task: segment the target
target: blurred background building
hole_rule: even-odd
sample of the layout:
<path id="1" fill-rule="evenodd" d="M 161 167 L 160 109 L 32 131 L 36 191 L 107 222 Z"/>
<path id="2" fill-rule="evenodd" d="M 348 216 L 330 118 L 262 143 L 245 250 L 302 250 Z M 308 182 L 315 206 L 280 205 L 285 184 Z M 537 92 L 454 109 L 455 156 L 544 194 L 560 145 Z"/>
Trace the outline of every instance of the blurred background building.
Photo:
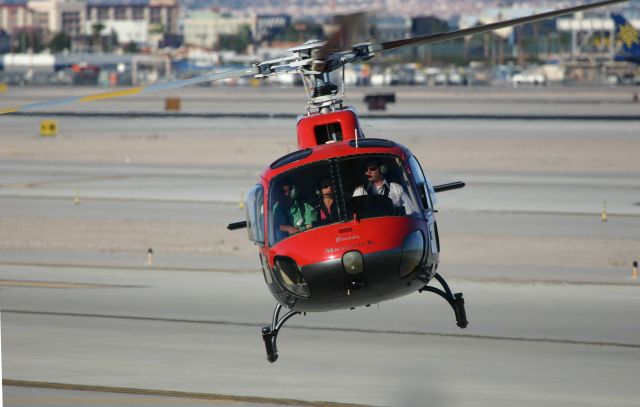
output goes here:
<path id="1" fill-rule="evenodd" d="M 453 3 L 447 0 L 361 0 L 354 2 L 330 0 L 0 0 L 0 57 L 0 70 L 20 61 L 34 61 L 39 58 L 16 58 L 10 55 L 20 54 L 35 55 L 43 53 L 56 55 L 54 65 L 59 70 L 70 64 L 100 65 L 105 60 L 103 55 L 158 55 L 173 60 L 173 75 L 192 75 L 216 65 L 233 63 L 248 64 L 254 61 L 286 54 L 286 49 L 313 38 L 323 38 L 332 21 L 331 15 L 362 10 L 377 10 L 370 20 L 369 37 L 382 41 L 425 35 L 521 17 L 556 8 L 575 5 L 584 1 L 459 0 Z M 555 64 L 570 71 L 583 70 L 578 74 L 561 75 L 557 77 L 592 78 L 596 75 L 609 76 L 609 71 L 623 69 L 633 74 L 636 65 L 612 66 L 621 43 L 615 39 L 615 26 L 608 12 L 597 10 L 536 23 L 429 46 L 398 50 L 375 59 L 371 68 L 354 67 L 355 83 L 368 84 L 375 75 L 383 75 L 382 83 L 403 83 L 442 82 L 442 74 L 456 79 L 461 71 L 492 71 L 489 76 L 509 77 L 532 66 Z M 640 27 L 640 0 L 632 1 L 615 9 L 626 16 L 632 26 Z M 123 56 L 124 70 L 131 71 L 132 58 Z M 392 80 L 393 76 L 413 79 Z"/>

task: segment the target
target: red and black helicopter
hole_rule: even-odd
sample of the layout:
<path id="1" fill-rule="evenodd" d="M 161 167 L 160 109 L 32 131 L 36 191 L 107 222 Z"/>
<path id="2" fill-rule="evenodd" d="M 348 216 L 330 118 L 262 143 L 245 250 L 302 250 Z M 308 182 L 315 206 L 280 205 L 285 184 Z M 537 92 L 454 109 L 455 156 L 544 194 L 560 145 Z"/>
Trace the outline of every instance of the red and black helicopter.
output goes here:
<path id="1" fill-rule="evenodd" d="M 403 47 L 430 44 L 605 6 L 622 3 L 628 0 L 609 0 L 456 31 L 381 43 L 367 42 L 349 46 L 359 26 L 360 15 L 345 18 L 340 27 L 327 41 L 312 40 L 290 50 L 290 56 L 259 63 L 244 69 L 81 97 L 59 99 L 0 110 L 0 114 L 38 110 L 52 106 L 167 90 L 207 82 L 246 76 L 261 78 L 282 74 L 300 73 L 308 95 L 307 113 L 299 117 L 297 125 L 298 150 L 279 158 L 263 171 L 257 184 L 246 196 L 246 220 L 229 224 L 228 230 L 247 228 L 250 240 L 257 245 L 265 281 L 277 301 L 271 324 L 261 329 L 268 360 L 274 363 L 278 357 L 276 342 L 279 331 L 288 319 L 299 313 L 354 308 L 400 297 L 416 291 L 432 292 L 444 298 L 453 309 L 458 327 L 465 328 L 468 324 L 462 292 L 453 294 L 443 277 L 437 273 L 440 249 L 434 206 L 437 193 L 464 187 L 463 181 L 433 186 L 416 158 L 409 149 L 390 140 L 365 137 L 355 110 L 343 104 L 344 92 L 331 81 L 331 73 L 343 69 L 346 64 L 368 61 L 377 54 Z M 435 278 L 443 289 L 427 285 Z M 289 311 L 281 315 L 283 306 Z"/>

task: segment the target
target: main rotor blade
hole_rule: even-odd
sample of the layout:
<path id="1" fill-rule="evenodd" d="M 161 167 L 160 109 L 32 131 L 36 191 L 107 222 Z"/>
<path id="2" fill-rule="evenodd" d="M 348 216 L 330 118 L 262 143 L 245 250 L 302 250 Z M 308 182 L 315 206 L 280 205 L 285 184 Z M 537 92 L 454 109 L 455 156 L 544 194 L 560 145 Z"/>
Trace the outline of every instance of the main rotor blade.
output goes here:
<path id="1" fill-rule="evenodd" d="M 169 82 L 152 84 L 147 86 L 142 86 L 119 90 L 105 92 L 83 96 L 54 99 L 47 101 L 28 104 L 22 106 L 0 109 L 0 115 L 14 112 L 39 110 L 51 107 L 83 102 L 88 102 L 115 98 L 140 94 L 145 94 L 181 88 L 187 86 L 225 79 L 256 75 L 259 71 L 257 67 L 251 67 L 238 70 L 209 74 L 187 79 L 173 81 Z"/>
<path id="2" fill-rule="evenodd" d="M 500 29 L 513 26 L 574 13 L 591 9 L 613 5 L 629 1 L 630 0 L 609 0 L 558 10 L 552 11 L 515 19 L 490 24 L 446 33 L 442 33 L 422 36 L 406 39 L 386 42 L 379 44 L 374 51 L 384 51 L 410 45 L 423 45 L 441 42 L 453 39 Z"/>

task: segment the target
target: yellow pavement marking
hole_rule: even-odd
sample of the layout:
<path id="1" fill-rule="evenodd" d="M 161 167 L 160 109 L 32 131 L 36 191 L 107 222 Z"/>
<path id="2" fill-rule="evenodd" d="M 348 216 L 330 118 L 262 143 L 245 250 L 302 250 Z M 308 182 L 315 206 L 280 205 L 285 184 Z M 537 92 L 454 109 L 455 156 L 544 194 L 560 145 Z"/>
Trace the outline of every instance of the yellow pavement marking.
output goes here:
<path id="1" fill-rule="evenodd" d="M 30 183 L 20 183 L 16 184 L 11 184 L 1 185 L 0 183 L 0 188 L 7 189 L 27 189 L 34 188 L 36 184 Z"/>
<path id="2" fill-rule="evenodd" d="M 76 184 L 80 182 L 93 181 L 97 181 L 101 182 L 103 181 L 120 180 L 130 178 L 126 175 L 115 175 L 113 176 L 106 176 L 84 177 L 75 178 L 60 180 L 39 181 L 35 181 L 26 183 L 16 183 L 0 184 L 0 189 L 27 189 L 38 188 L 44 186 L 61 185 Z"/>
<path id="3" fill-rule="evenodd" d="M 87 102 L 100 100 L 118 97 L 138 94 L 144 89 L 142 86 L 133 88 L 115 91 L 106 92 L 85 96 L 78 100 L 81 102 Z"/>

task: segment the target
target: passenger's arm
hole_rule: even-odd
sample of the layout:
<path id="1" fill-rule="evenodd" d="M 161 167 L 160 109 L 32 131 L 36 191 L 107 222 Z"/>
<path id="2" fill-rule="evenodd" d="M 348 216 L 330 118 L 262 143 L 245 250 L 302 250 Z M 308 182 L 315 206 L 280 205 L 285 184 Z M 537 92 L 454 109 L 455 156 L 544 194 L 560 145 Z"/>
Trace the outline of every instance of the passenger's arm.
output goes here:
<path id="1" fill-rule="evenodd" d="M 305 206 L 305 227 L 307 228 L 311 228 L 314 222 L 318 220 L 318 214 L 316 208 L 309 204 L 305 202 L 304 204 Z"/>
<path id="2" fill-rule="evenodd" d="M 291 235 L 297 233 L 298 229 L 293 226 L 289 225 L 287 221 L 286 222 L 286 217 L 284 213 L 282 208 L 277 204 L 274 208 L 274 223 L 277 229 L 281 232 Z"/>
<path id="3" fill-rule="evenodd" d="M 299 229 L 293 226 L 285 224 L 281 224 L 279 228 L 279 230 L 286 233 L 290 235 L 292 235 L 299 232 Z"/>

